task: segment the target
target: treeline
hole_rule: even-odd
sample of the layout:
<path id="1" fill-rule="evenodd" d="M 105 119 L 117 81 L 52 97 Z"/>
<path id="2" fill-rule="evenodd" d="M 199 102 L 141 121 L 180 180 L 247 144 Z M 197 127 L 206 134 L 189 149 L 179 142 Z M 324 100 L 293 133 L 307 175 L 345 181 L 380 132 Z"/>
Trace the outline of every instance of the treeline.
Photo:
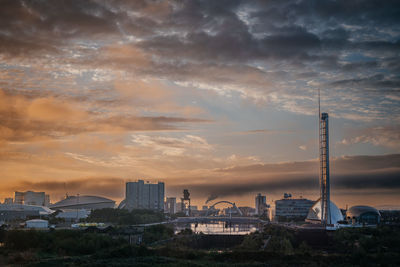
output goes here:
<path id="1" fill-rule="evenodd" d="M 376 262 L 383 266 L 400 266 L 400 227 L 381 226 L 376 228 L 344 228 L 335 232 L 334 237 L 334 242 L 336 251 L 345 255 L 349 258 L 353 260 L 353 262 L 359 262 L 360 266 L 366 266 L 371 265 L 371 262 Z"/>
<path id="2" fill-rule="evenodd" d="M 135 209 L 131 211 L 124 209 L 118 209 L 107 208 L 103 209 L 93 210 L 89 216 L 86 220 L 88 222 L 96 222 L 111 223 L 121 225 L 130 225 L 152 223 L 161 222 L 165 220 L 165 215 L 161 212 L 151 210 L 139 209 Z"/>
<path id="3" fill-rule="evenodd" d="M 117 257 L 133 258 L 150 256 L 154 254 L 149 252 L 146 246 L 158 241 L 168 239 L 174 235 L 174 231 L 170 226 L 162 225 L 154 225 L 146 228 L 142 235 L 143 241 L 141 246 L 129 243 L 129 235 L 119 233 L 119 228 L 106 233 L 98 233 L 88 232 L 84 230 L 52 230 L 48 231 L 32 230 L 10 230 L 0 229 L 0 262 L 0 266 L 12 264 L 28 264 L 37 263 L 39 267 L 46 262 L 60 261 L 64 262 L 64 259 L 72 259 L 72 266 L 78 265 L 89 266 L 93 263 L 93 259 L 103 259 L 113 259 Z M 88 259 L 88 262 L 81 260 Z"/>
<path id="4" fill-rule="evenodd" d="M 144 246 L 129 245 L 129 238 L 122 238 L 116 233 L 101 234 L 75 230 L 65 230 L 43 231 L 26 230 L 0 231 L 0 266 L 5 265 L 55 266 L 130 266 L 134 265 L 147 266 L 283 266 L 400 266 L 400 229 L 395 227 L 357 228 L 342 229 L 329 234 L 330 238 L 326 247 L 321 248 L 308 246 L 296 232 L 279 226 L 269 225 L 263 230 L 246 236 L 241 245 L 227 249 L 218 249 L 204 250 L 193 247 L 193 241 L 200 237 L 189 230 L 182 231 L 179 235 L 173 235 L 173 229 L 163 224 L 145 228 L 143 235 Z M 174 237 L 171 242 L 156 242 Z"/>
<path id="5" fill-rule="evenodd" d="M 106 234 L 86 233 L 82 231 L 70 230 L 44 231 L 28 230 L 11 230 L 5 232 L 3 243 L 4 243 L 4 248 L 13 251 L 21 251 L 34 250 L 37 252 L 64 255 L 86 255 L 95 253 L 99 251 L 110 249 L 110 248 L 119 246 L 128 242 L 122 238 L 114 238 Z"/>

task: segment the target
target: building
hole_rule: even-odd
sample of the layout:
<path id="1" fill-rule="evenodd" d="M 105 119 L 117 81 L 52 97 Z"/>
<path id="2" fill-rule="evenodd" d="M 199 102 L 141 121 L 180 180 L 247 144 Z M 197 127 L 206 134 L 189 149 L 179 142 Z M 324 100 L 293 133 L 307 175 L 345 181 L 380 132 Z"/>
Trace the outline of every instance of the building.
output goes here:
<path id="1" fill-rule="evenodd" d="M 310 209 L 307 215 L 306 221 L 309 222 L 314 223 L 318 223 L 318 224 L 322 222 L 322 216 L 321 199 L 319 199 Z M 330 201 L 329 212 L 330 210 L 330 224 L 336 224 L 341 221 L 343 221 L 343 216 L 341 211 L 334 203 Z"/>
<path id="2" fill-rule="evenodd" d="M 170 197 L 166 199 L 166 203 L 165 212 L 171 214 L 175 214 L 177 212 L 176 207 L 176 197 Z"/>
<path id="3" fill-rule="evenodd" d="M 245 216 L 254 216 L 256 213 L 256 209 L 251 207 L 244 206 L 242 207 L 238 207 L 241 211 L 244 217 Z"/>
<path id="4" fill-rule="evenodd" d="M 4 203 L 5 204 L 13 204 L 13 198 L 5 198 Z"/>
<path id="5" fill-rule="evenodd" d="M 17 204 L 13 203 L 15 204 L 1 204 L 0 207 L 0 221 L 9 221 L 21 219 L 24 219 L 28 217 L 41 216 L 47 216 L 55 212 L 46 207 L 42 206 L 27 205 L 21 204 Z"/>
<path id="6" fill-rule="evenodd" d="M 15 194 L 15 198 L 14 203 L 18 204 L 22 204 L 40 206 L 46 206 L 46 196 L 45 192 L 35 192 L 31 191 L 21 192 L 16 191 Z"/>
<path id="7" fill-rule="evenodd" d="M 44 206 L 48 206 L 46 207 L 50 206 L 50 195 L 49 194 L 45 194 L 45 201 Z"/>
<path id="8" fill-rule="evenodd" d="M 61 212 L 56 215 L 56 218 L 61 218 L 65 220 L 66 221 L 78 221 L 81 219 L 86 219 L 90 214 L 90 210 L 82 209 L 80 210 L 66 210 Z"/>
<path id="9" fill-rule="evenodd" d="M 54 210 L 71 210 L 84 209 L 91 210 L 107 208 L 114 208 L 115 206 L 115 201 L 107 198 L 96 196 L 81 196 L 77 195 L 79 196 L 69 196 L 66 198 L 54 204 L 50 205 L 50 208 Z"/>
<path id="10" fill-rule="evenodd" d="M 17 204 L 24 204 L 24 194 L 25 193 L 21 192 L 16 191 L 15 194 L 14 199 L 14 203 Z"/>
<path id="11" fill-rule="evenodd" d="M 143 180 L 139 180 L 136 182 L 126 182 L 126 194 L 125 203 L 124 207 L 130 210 L 133 209 L 146 209 L 157 210 L 161 211 L 164 210 L 164 204 L 165 186 L 163 182 L 158 182 L 157 184 L 153 184 L 148 182 L 145 183 Z"/>
<path id="12" fill-rule="evenodd" d="M 264 214 L 267 211 L 266 196 L 261 195 L 261 193 L 259 193 L 255 198 L 255 203 L 256 215 L 260 216 Z"/>
<path id="13" fill-rule="evenodd" d="M 346 213 L 346 218 L 347 222 L 353 224 L 372 225 L 376 225 L 380 223 L 381 216 L 379 211 L 376 209 L 372 207 L 368 206 L 352 206 Z"/>
<path id="14" fill-rule="evenodd" d="M 176 212 L 179 213 L 177 212 L 182 212 L 182 202 L 177 202 L 176 205 Z"/>
<path id="15" fill-rule="evenodd" d="M 400 225 L 400 210 L 379 210 L 379 212 L 381 216 L 380 222 L 383 224 L 396 225 Z"/>
<path id="16" fill-rule="evenodd" d="M 48 228 L 48 222 L 47 220 L 37 219 L 33 219 L 25 222 L 26 224 L 26 228 Z"/>
<path id="17" fill-rule="evenodd" d="M 282 221 L 291 220 L 295 220 L 300 221 L 306 218 L 311 207 L 314 205 L 315 201 L 310 200 L 303 198 L 293 199 L 295 198 L 286 198 L 275 201 L 275 220 Z"/>

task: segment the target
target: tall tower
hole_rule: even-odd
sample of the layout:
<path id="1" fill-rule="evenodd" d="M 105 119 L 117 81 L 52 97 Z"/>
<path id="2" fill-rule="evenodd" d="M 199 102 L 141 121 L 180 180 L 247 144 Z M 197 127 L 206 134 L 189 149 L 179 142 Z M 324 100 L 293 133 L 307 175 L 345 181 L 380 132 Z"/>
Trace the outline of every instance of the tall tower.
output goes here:
<path id="1" fill-rule="evenodd" d="M 328 113 L 320 113 L 320 91 L 318 91 L 319 111 L 319 147 L 320 167 L 320 171 L 319 178 L 320 184 L 321 218 L 321 223 L 324 225 L 331 224 L 330 201 L 330 183 L 329 160 L 329 128 Z"/>

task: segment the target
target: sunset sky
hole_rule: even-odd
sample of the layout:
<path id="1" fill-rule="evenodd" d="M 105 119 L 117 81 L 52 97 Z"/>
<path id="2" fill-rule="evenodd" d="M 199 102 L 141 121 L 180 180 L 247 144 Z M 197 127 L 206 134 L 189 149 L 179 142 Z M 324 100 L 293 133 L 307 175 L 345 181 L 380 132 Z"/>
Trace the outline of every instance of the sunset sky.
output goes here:
<path id="1" fill-rule="evenodd" d="M 332 200 L 339 206 L 362 204 L 377 206 L 400 204 L 400 1 L 241 1 L 237 0 L 181 1 L 37 1 L 0 0 L 0 200 L 14 196 L 14 191 L 34 190 L 50 193 L 52 203 L 59 200 L 66 194 L 101 195 L 121 202 L 125 193 L 125 182 L 140 179 L 153 182 L 162 181 L 166 183 L 166 196 L 180 197 L 184 188 L 189 189 L 194 203 L 201 206 L 210 195 L 234 202 L 238 205 L 254 205 L 254 196 L 258 193 L 266 194 L 268 202 L 281 198 L 284 192 L 312 199 L 318 199 L 318 114 L 317 93 L 320 88 L 322 110 L 330 115 L 331 189 Z"/>

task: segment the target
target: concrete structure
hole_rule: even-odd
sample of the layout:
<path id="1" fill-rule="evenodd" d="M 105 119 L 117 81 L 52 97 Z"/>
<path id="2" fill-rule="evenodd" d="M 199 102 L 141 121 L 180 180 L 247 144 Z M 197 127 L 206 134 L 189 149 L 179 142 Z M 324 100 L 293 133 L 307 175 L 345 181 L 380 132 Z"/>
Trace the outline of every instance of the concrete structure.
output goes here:
<path id="1" fill-rule="evenodd" d="M 82 209 L 78 210 L 67 210 L 63 211 L 56 215 L 56 218 L 62 218 L 66 220 L 67 221 L 75 221 L 81 219 L 85 219 L 90 215 L 90 211 L 85 209 Z"/>
<path id="2" fill-rule="evenodd" d="M 324 225 L 322 218 L 322 202 L 320 198 L 310 209 L 307 216 L 306 221 L 313 223 L 321 223 Z M 343 221 L 343 216 L 339 208 L 332 202 L 331 201 L 329 206 L 330 216 L 330 225 L 334 225 L 338 223 L 339 221 Z"/>
<path id="3" fill-rule="evenodd" d="M 16 191 L 15 194 L 14 199 L 14 203 L 19 204 L 24 204 L 24 194 L 25 193 L 21 192 Z"/>
<path id="4" fill-rule="evenodd" d="M 50 195 L 49 194 L 45 194 L 45 201 L 44 206 L 48 206 L 46 207 L 50 206 Z"/>
<path id="5" fill-rule="evenodd" d="M 277 200 L 275 202 L 275 219 L 279 221 L 286 220 L 304 220 L 306 217 L 310 209 L 313 205 L 316 202 L 314 201 L 303 198 L 294 199 L 290 198 L 283 198 L 285 199 Z"/>
<path id="6" fill-rule="evenodd" d="M 48 228 L 48 221 L 46 220 L 36 219 L 32 219 L 34 220 L 30 220 L 26 221 L 26 228 L 34 228 L 41 229 Z"/>
<path id="7" fill-rule="evenodd" d="M 376 209 L 372 207 L 368 206 L 352 206 L 346 213 L 346 219 L 349 223 L 354 224 L 376 225 L 380 223 L 381 216 L 379 211 Z"/>
<path id="8" fill-rule="evenodd" d="M 257 193 L 259 194 L 255 197 L 255 203 L 256 215 L 262 216 L 265 212 L 267 212 L 266 196 L 261 195 L 261 193 Z"/>
<path id="9" fill-rule="evenodd" d="M 66 198 L 54 204 L 50 205 L 50 208 L 54 210 L 60 209 L 63 210 L 72 210 L 83 209 L 92 210 L 106 208 L 114 208 L 115 206 L 115 201 L 112 200 L 107 198 L 96 196 L 87 196 L 83 195 L 85 196 L 69 196 Z"/>
<path id="10" fill-rule="evenodd" d="M 182 212 L 182 202 L 177 202 L 176 205 L 176 212 L 179 213 L 177 212 Z"/>
<path id="11" fill-rule="evenodd" d="M 163 182 L 159 182 L 156 184 L 152 184 L 148 182 L 146 184 L 143 180 L 139 180 L 136 182 L 126 182 L 126 195 L 124 208 L 126 208 L 130 210 L 135 209 L 147 209 L 163 211 L 164 209 L 164 204 L 165 186 Z"/>
<path id="12" fill-rule="evenodd" d="M 175 214 L 177 212 L 176 207 L 176 197 L 170 197 L 166 199 L 166 205 L 165 212 L 169 213 L 170 214 Z"/>
<path id="13" fill-rule="evenodd" d="M 13 198 L 5 198 L 4 203 L 5 204 L 13 204 Z"/>
<path id="14" fill-rule="evenodd" d="M 241 211 L 244 217 L 245 216 L 251 216 L 256 215 L 256 209 L 251 207 L 243 206 L 242 207 L 238 207 Z"/>
<path id="15" fill-rule="evenodd" d="M 21 192 L 16 191 L 15 194 L 15 198 L 14 203 L 19 204 L 33 205 L 40 206 L 46 206 L 46 196 L 45 192 L 35 192 L 31 191 Z"/>
<path id="16" fill-rule="evenodd" d="M 53 211 L 46 207 L 42 206 L 25 205 L 21 204 L 1 204 L 0 207 L 0 221 L 10 221 L 20 219 L 24 219 L 31 216 L 46 216 L 51 214 L 55 211 Z"/>

